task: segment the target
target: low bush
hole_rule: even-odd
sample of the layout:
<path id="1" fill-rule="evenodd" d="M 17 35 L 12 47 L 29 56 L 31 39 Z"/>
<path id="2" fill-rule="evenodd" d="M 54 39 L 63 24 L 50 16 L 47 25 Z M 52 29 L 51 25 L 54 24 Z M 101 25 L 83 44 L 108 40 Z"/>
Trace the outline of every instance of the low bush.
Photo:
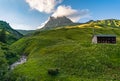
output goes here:
<path id="1" fill-rule="evenodd" d="M 54 76 L 58 74 L 59 73 L 59 69 L 57 68 L 52 68 L 48 69 L 48 74 Z"/>

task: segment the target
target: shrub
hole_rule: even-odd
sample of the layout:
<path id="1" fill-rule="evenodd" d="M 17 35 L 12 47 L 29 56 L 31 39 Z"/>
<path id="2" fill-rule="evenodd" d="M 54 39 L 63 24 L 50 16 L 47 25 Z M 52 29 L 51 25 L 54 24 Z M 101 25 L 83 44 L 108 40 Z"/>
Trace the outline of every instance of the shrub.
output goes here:
<path id="1" fill-rule="evenodd" d="M 57 68 L 52 68 L 48 69 L 48 74 L 54 76 L 58 74 L 59 73 L 59 69 Z"/>

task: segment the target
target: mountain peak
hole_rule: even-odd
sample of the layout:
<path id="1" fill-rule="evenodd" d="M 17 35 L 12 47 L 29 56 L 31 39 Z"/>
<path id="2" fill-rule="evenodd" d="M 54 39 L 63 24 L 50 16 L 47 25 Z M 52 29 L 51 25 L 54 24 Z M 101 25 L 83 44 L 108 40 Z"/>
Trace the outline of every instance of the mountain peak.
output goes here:
<path id="1" fill-rule="evenodd" d="M 60 17 L 56 17 L 50 16 L 50 18 L 49 19 L 43 27 L 43 29 L 49 29 L 62 26 L 71 25 L 74 23 L 68 18 L 64 16 Z"/>

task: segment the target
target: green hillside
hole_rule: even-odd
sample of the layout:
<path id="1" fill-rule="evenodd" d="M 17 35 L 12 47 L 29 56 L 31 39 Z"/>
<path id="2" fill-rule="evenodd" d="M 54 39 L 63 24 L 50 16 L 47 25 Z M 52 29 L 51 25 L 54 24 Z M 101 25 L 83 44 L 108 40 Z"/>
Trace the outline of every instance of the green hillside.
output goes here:
<path id="1" fill-rule="evenodd" d="M 116 27 L 120 27 L 120 20 L 112 19 L 108 19 L 106 20 L 99 20 L 94 22 L 95 24 L 103 27 L 111 27 L 115 28 Z"/>
<path id="2" fill-rule="evenodd" d="M 9 65 L 10 65 L 16 61 L 17 61 L 17 60 L 19 57 L 19 55 L 12 51 L 11 50 L 9 47 L 10 46 L 4 43 L 1 43 L 0 41 L 0 81 L 6 81 L 6 78 L 8 74 L 9 70 Z"/>
<path id="3" fill-rule="evenodd" d="M 11 44 L 21 38 L 23 35 L 16 31 L 17 30 L 12 29 L 8 23 L 4 21 L 0 21 L 0 81 L 6 81 L 6 77 L 8 73 L 9 69 L 9 65 L 10 65 L 16 61 L 17 61 L 17 60 L 19 57 L 19 55 L 12 51 L 9 47 Z"/>
<path id="4" fill-rule="evenodd" d="M 120 28 L 120 20 L 114 19 L 108 19 L 104 20 L 96 20 L 98 21 L 91 20 L 86 23 L 82 23 L 82 24 L 78 26 L 80 27 L 90 27 L 103 28 L 103 27 L 106 28 L 110 27 L 111 28 Z"/>
<path id="5" fill-rule="evenodd" d="M 16 31 L 17 30 L 12 29 L 8 23 L 4 21 L 0 21 L 0 32 L 4 29 L 5 30 L 6 38 L 6 43 L 10 44 L 16 41 L 22 37 L 23 35 Z"/>
<path id="6" fill-rule="evenodd" d="M 106 27 L 100 28 L 95 28 L 96 34 L 112 34 L 117 36 L 117 44 L 93 44 L 91 43 L 92 37 L 92 28 L 88 27 L 87 28 L 83 28 L 78 25 L 76 26 L 72 26 L 75 28 L 69 27 L 44 31 L 38 31 L 31 36 L 23 38 L 11 45 L 12 52 L 13 51 L 14 51 L 18 54 L 23 54 L 27 55 L 27 62 L 17 67 L 11 72 L 10 71 L 9 81 L 119 81 L 120 79 L 120 48 L 119 50 L 120 44 L 120 29 L 118 28 L 108 28 L 110 27 L 104 28 Z M 51 70 L 53 74 L 47 73 Z"/>
<path id="7" fill-rule="evenodd" d="M 63 26 L 51 27 L 54 28 L 58 29 L 63 28 L 75 28 L 73 27 L 77 28 L 75 27 L 84 28 L 92 28 L 90 27 L 99 28 L 120 28 L 120 20 L 114 19 L 107 19 L 105 20 L 96 20 L 98 21 L 91 20 L 87 22 L 83 23 L 74 23 L 71 25 L 65 26 Z"/>

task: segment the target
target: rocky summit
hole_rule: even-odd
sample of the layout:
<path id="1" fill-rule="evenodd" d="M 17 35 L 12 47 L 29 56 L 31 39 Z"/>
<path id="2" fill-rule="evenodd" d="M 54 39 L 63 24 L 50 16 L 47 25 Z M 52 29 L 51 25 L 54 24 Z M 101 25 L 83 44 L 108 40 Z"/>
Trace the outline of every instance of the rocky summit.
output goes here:
<path id="1" fill-rule="evenodd" d="M 46 23 L 43 27 L 43 29 L 49 29 L 62 26 L 70 25 L 74 24 L 70 19 L 64 16 L 62 17 L 55 17 L 57 18 L 53 17 L 50 17 Z"/>

